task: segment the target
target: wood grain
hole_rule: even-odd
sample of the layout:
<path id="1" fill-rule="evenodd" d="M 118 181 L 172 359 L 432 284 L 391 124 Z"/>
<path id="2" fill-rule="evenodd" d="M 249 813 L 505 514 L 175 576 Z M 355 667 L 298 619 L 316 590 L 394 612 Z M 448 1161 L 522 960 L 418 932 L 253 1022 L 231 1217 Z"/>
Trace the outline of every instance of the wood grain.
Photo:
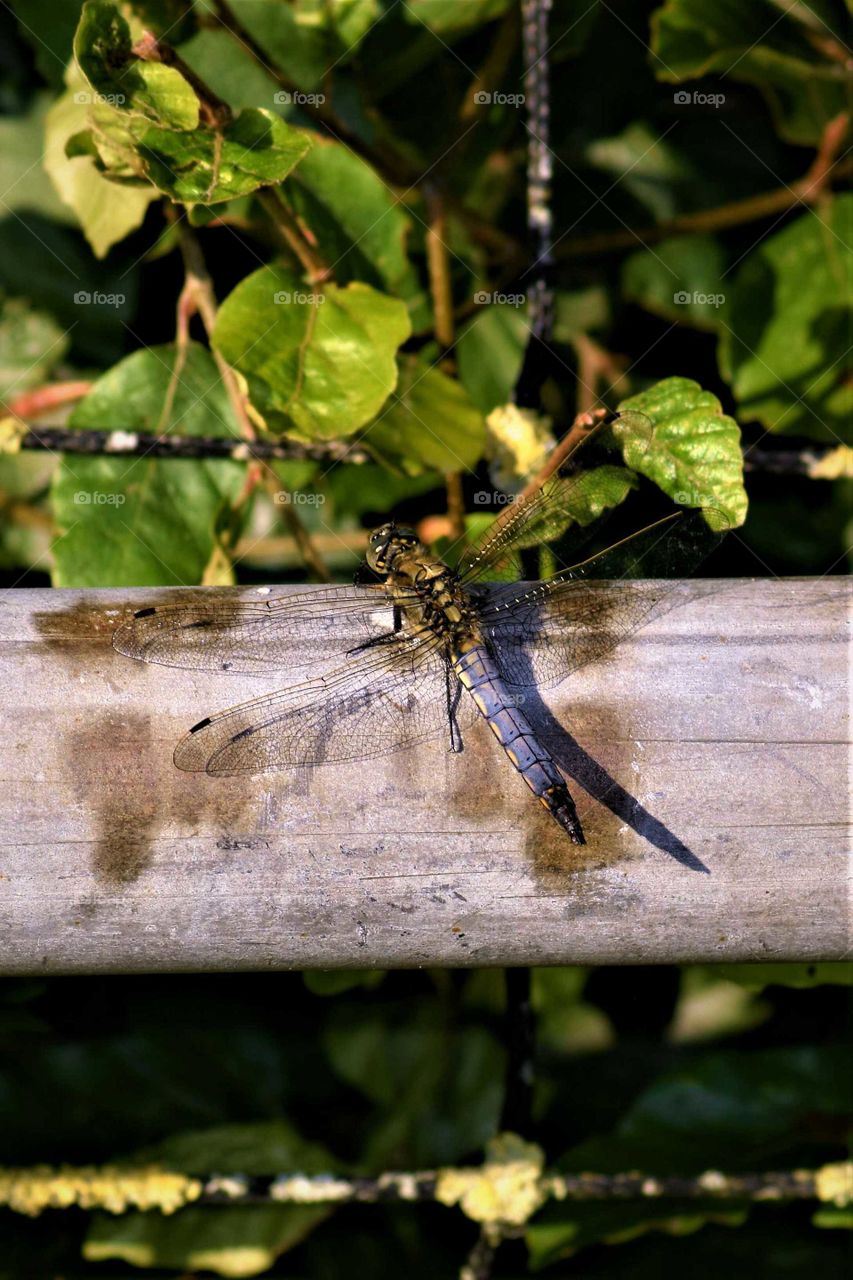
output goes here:
<path id="1" fill-rule="evenodd" d="M 112 651 L 111 633 L 131 609 L 198 596 L 184 591 L 9 591 L 0 596 L 0 779 L 0 970 L 7 973 L 750 960 L 843 958 L 849 951 L 846 634 L 849 580 L 695 582 L 675 586 L 670 608 L 621 646 L 611 660 L 581 669 L 548 697 L 554 716 L 573 736 L 543 718 L 543 729 L 570 775 L 589 844 L 576 849 L 531 797 L 484 725 L 468 737 L 463 755 L 451 756 L 443 740 L 367 762 L 235 780 L 182 774 L 172 766 L 172 747 L 190 723 L 276 686 L 256 677 L 200 675 L 138 664 Z"/>

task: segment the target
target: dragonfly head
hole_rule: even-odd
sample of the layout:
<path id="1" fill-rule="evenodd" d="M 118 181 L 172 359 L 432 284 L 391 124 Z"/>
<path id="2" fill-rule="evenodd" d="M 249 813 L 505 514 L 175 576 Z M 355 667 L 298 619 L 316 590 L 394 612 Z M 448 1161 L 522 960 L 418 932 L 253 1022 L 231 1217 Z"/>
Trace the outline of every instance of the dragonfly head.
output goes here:
<path id="1" fill-rule="evenodd" d="M 403 526 L 398 526 L 392 521 L 379 527 L 371 533 L 366 554 L 367 565 L 377 574 L 384 575 L 389 574 L 394 559 L 403 551 L 410 549 L 418 543 L 418 537 L 413 529 Z"/>

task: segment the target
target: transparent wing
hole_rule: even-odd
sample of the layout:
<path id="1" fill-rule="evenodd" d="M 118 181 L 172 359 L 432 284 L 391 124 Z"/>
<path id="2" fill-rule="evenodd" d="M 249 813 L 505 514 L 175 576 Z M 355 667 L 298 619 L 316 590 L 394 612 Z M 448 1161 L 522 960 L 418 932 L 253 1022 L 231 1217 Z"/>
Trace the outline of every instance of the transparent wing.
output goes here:
<path id="1" fill-rule="evenodd" d="M 651 420 L 644 414 L 632 411 L 622 415 L 606 428 L 601 423 L 583 436 L 558 471 L 529 498 L 517 501 L 503 511 L 477 542 L 463 554 L 456 571 L 464 583 L 472 583 L 487 576 L 502 573 L 504 562 L 517 550 L 546 544 L 561 536 L 573 520 L 572 507 L 589 472 L 575 470 L 578 455 L 590 441 L 607 435 L 623 444 L 627 454 L 636 462 L 650 447 L 653 431 Z M 592 535 L 592 528 L 574 527 L 576 544 L 581 545 Z"/>
<path id="2" fill-rule="evenodd" d="M 206 604 L 202 594 L 196 605 L 143 609 L 114 632 L 113 645 L 122 654 L 148 663 L 204 671 L 223 671 L 266 675 L 275 670 L 289 671 L 321 660 L 325 652 L 338 656 L 345 647 L 352 647 L 393 629 L 392 601 L 382 588 L 357 588 L 341 586 L 265 601 Z M 409 598 L 397 596 L 398 603 L 406 604 Z"/>
<path id="3" fill-rule="evenodd" d="M 543 583 L 497 585 L 477 592 L 484 635 L 490 645 L 506 684 L 516 687 L 555 684 L 583 665 L 606 658 L 622 640 L 679 601 L 679 584 L 720 542 L 724 534 L 712 532 L 700 511 L 677 512 Z"/>
<path id="4" fill-rule="evenodd" d="M 201 721 L 179 743 L 174 754 L 175 765 L 184 770 L 218 775 L 253 774 L 282 768 L 366 759 L 384 755 L 442 734 L 450 734 L 447 705 L 447 671 L 440 640 L 414 639 L 395 642 L 393 652 L 382 649 L 318 678 L 254 700 Z M 472 699 L 458 697 L 458 687 L 453 702 L 458 723 L 469 723 L 478 715 Z"/>

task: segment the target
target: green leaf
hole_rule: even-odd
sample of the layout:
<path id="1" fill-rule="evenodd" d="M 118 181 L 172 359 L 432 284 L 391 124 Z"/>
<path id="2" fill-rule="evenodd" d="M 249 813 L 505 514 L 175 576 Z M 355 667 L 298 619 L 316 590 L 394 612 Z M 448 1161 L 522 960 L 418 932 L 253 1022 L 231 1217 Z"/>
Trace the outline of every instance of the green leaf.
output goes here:
<path id="1" fill-rule="evenodd" d="M 64 459 L 53 483 L 54 512 L 60 535 L 54 545 L 54 584 L 66 586 L 182 585 L 199 583 L 221 544 L 217 527 L 240 492 L 246 469 L 239 463 L 220 461 L 72 457 Z M 177 357 L 172 346 L 147 348 L 133 353 L 102 376 L 71 416 L 72 427 L 156 431 L 170 426 L 183 435 L 238 436 L 238 426 L 213 358 L 206 349 L 192 343 L 174 384 L 174 396 L 168 422 L 161 422 Z"/>
<path id="2" fill-rule="evenodd" d="M 804 434 L 826 440 L 836 438 L 853 442 L 853 391 L 843 363 L 849 344 L 849 297 L 853 266 L 849 235 L 853 213 L 853 195 L 838 195 L 766 239 L 749 255 L 735 278 L 722 319 L 723 330 L 719 351 L 721 372 L 730 380 L 744 418 L 756 419 L 771 430 Z"/>
<path id="3" fill-rule="evenodd" d="M 393 1000 L 389 993 L 385 999 L 372 1002 L 334 1002 L 328 1006 L 324 1048 L 331 1064 L 341 1080 L 359 1092 L 370 1109 L 370 1122 L 359 1164 L 366 1168 L 421 1167 L 456 1162 L 481 1146 L 497 1131 L 503 1087 L 504 1052 L 497 1038 L 487 1028 L 459 1015 L 449 1019 L 439 1003 L 418 999 Z"/>
<path id="4" fill-rule="evenodd" d="M 144 129 L 137 138 L 138 153 L 146 176 L 162 191 L 176 201 L 211 205 L 243 196 L 259 188 L 280 183 L 309 151 L 311 143 L 307 135 L 297 132 L 272 111 L 247 108 L 219 132 L 203 128 L 184 134 L 153 128 Z"/>
<path id="5" fill-rule="evenodd" d="M 523 539 L 514 544 L 519 548 L 531 548 L 556 540 L 573 524 L 586 527 L 602 516 L 605 511 L 620 504 L 638 484 L 634 471 L 614 465 L 603 465 L 590 470 L 582 471 L 560 482 L 564 496 L 558 512 L 549 506 L 539 517 L 535 512 L 525 527 Z"/>
<path id="6" fill-rule="evenodd" d="M 652 249 L 641 250 L 629 256 L 622 268 L 622 286 L 625 297 L 636 302 L 654 314 L 705 330 L 715 331 L 720 328 L 720 309 L 725 301 L 726 287 L 723 279 L 727 257 L 715 237 L 696 235 L 674 237 L 663 240 Z"/>
<path id="7" fill-rule="evenodd" d="M 0 305 L 0 400 L 7 400 L 45 381 L 51 370 L 65 357 L 69 344 L 68 336 L 50 315 L 34 310 L 24 299 L 4 299 Z"/>
<path id="8" fill-rule="evenodd" d="M 199 123 L 199 102 L 192 87 L 179 71 L 162 63 L 142 61 L 133 55 L 130 27 L 115 5 L 97 0 L 85 0 L 74 41 L 74 53 L 83 75 L 98 95 L 121 110 L 177 130 L 194 130 Z"/>
<path id="9" fill-rule="evenodd" d="M 321 86 L 327 70 L 345 65 L 357 52 L 361 41 L 380 16 L 378 0 L 290 0 L 285 5 L 275 0 L 231 0 L 230 9 L 274 66 L 280 67 L 289 78 L 304 91 Z"/>
<path id="10" fill-rule="evenodd" d="M 572 291 L 560 290 L 555 295 L 554 340 L 559 343 L 571 344 L 578 335 L 607 328 L 611 320 L 609 300 L 606 290 L 601 286 L 592 286 L 583 290 Z"/>
<path id="11" fill-rule="evenodd" d="M 369 421 L 379 410 L 398 381 L 394 354 L 411 329 L 404 304 L 356 281 L 343 288 L 326 283 L 311 292 L 293 272 L 281 266 L 265 266 L 241 281 L 221 306 L 212 340 L 224 358 L 246 378 L 253 404 L 273 432 L 296 430 L 309 439 L 328 439 L 348 435 Z"/>
<path id="12" fill-rule="evenodd" d="M 712 966 L 711 971 L 719 977 L 754 990 L 761 990 L 770 985 L 778 985 L 802 989 L 829 984 L 853 986 L 853 962 L 816 962 L 799 964 L 728 964 Z"/>
<path id="13" fill-rule="evenodd" d="M 682 210 L 683 192 L 694 188 L 700 177 L 700 168 L 692 158 L 679 150 L 655 128 L 643 120 L 632 120 L 619 135 L 595 139 L 585 148 L 589 163 L 602 171 L 646 208 L 657 222 L 673 217 Z"/>
<path id="14" fill-rule="evenodd" d="M 120 186 L 104 177 L 90 148 L 82 154 L 72 154 L 73 148 L 66 150 L 67 143 L 85 130 L 89 118 L 92 94 L 86 88 L 87 83 L 73 62 L 68 69 L 66 90 L 56 101 L 47 115 L 44 138 L 44 167 L 59 197 L 73 211 L 96 257 L 103 258 L 112 246 L 141 225 L 150 202 L 157 197 L 153 189 Z"/>
<path id="15" fill-rule="evenodd" d="M 693 1234 L 709 1223 L 740 1227 L 747 1219 L 748 1207 L 723 1207 L 719 1201 L 705 1200 L 587 1204 L 551 1206 L 526 1228 L 525 1236 L 529 1252 L 531 1270 L 539 1270 L 561 1259 L 571 1257 L 582 1249 L 598 1243 L 620 1245 L 653 1231 L 677 1237 Z"/>
<path id="16" fill-rule="evenodd" d="M 824 1205 L 814 1213 L 811 1220 L 813 1226 L 824 1229 L 840 1229 L 849 1230 L 853 1229 L 853 1206 Z"/>
<path id="17" fill-rule="evenodd" d="M 127 334 L 124 326 L 132 322 L 138 296 L 139 268 L 132 262 L 97 263 L 81 235 L 76 230 L 25 210 L 13 217 L 0 219 L 0 285 L 11 295 L 27 296 L 41 310 L 49 311 L 69 333 L 74 357 L 101 366 L 119 358 L 125 349 Z"/>
<path id="18" fill-rule="evenodd" d="M 430 314 L 415 271 L 407 256 L 406 243 L 412 230 L 412 221 L 398 197 L 369 165 L 348 148 L 329 140 L 319 140 L 298 166 L 288 186 L 288 196 L 295 209 L 316 238 L 322 255 L 332 266 L 335 279 L 340 283 L 359 280 L 406 299 L 415 324 L 430 325 Z"/>
<path id="19" fill-rule="evenodd" d="M 52 88 L 58 90 L 62 88 L 64 70 L 72 55 L 73 37 L 79 21 L 81 4 L 79 0 L 10 0 L 11 8 L 19 16 L 19 28 L 21 36 L 32 48 L 38 70 Z"/>
<path id="20" fill-rule="evenodd" d="M 366 970 L 308 970 L 303 973 L 303 980 L 307 989 L 317 996 L 334 996 L 359 988 L 370 990 L 379 985 L 385 977 L 385 971 L 380 969 Z"/>
<path id="21" fill-rule="evenodd" d="M 820 39 L 843 43 L 845 22 L 839 5 L 840 28 L 835 34 L 825 21 L 817 20 L 807 5 L 793 5 L 783 14 L 773 0 L 753 0 L 749 5 L 709 0 L 669 0 L 652 15 L 652 65 L 658 79 L 674 83 L 718 72 L 726 77 L 756 85 L 766 98 L 780 132 L 789 142 L 805 145 L 817 143 L 827 122 L 846 108 L 846 90 L 838 62 L 820 53 Z M 679 104 L 678 95 L 675 102 L 686 112 L 692 103 Z M 816 28 L 819 41 L 809 39 Z"/>
<path id="22" fill-rule="evenodd" d="M 58 197 L 45 173 L 47 166 L 42 160 L 45 150 L 45 120 L 53 97 L 45 92 L 35 97 L 28 113 L 22 116 L 5 116 L 0 119 L 0 190 L 3 194 L 2 212 L 31 209 L 63 221 L 71 221 L 70 215 Z"/>
<path id="23" fill-rule="evenodd" d="M 168 1216 L 151 1212 L 133 1212 L 120 1216 L 95 1214 L 83 1248 L 83 1256 L 93 1263 L 117 1258 L 137 1266 L 211 1271 L 223 1276 L 252 1276 L 269 1268 L 281 1254 L 297 1245 L 334 1210 L 328 1205 L 300 1206 L 190 1206 Z M 280 1120 L 247 1125 L 230 1125 L 176 1136 L 141 1154 L 137 1161 L 191 1174 L 207 1175 L 214 1171 L 259 1175 L 285 1172 L 327 1173 L 341 1166 L 324 1147 L 304 1140 L 287 1122 Z"/>
<path id="24" fill-rule="evenodd" d="M 444 37 L 454 37 L 503 15 L 509 8 L 512 0 L 439 0 L 407 0 L 404 6 L 404 15 L 408 21 L 428 26 L 435 33 Z"/>
<path id="25" fill-rule="evenodd" d="M 277 107 L 277 84 L 241 41 L 234 38 L 221 26 L 203 28 L 180 46 L 180 56 L 208 87 L 235 112 L 250 107 L 277 109 L 284 115 L 288 113 Z M 288 10 L 280 6 L 283 17 Z"/>
<path id="26" fill-rule="evenodd" d="M 277 1119 L 253 1123 L 220 1125 L 212 1128 L 191 1130 L 174 1135 L 136 1155 L 130 1163 L 157 1164 L 164 1168 L 192 1175 L 207 1176 L 213 1171 L 242 1173 L 248 1176 L 259 1176 L 301 1171 L 312 1176 L 341 1169 L 342 1165 L 322 1144 L 306 1140 L 287 1120 Z"/>
<path id="27" fill-rule="evenodd" d="M 87 0 L 75 40 L 75 51 L 80 65 L 95 93 L 88 118 L 102 167 L 114 180 L 135 183 L 149 181 L 175 201 L 210 205 L 245 195 L 262 186 L 281 182 L 311 147 L 310 139 L 287 125 L 275 111 L 249 108 L 216 129 L 200 122 L 199 103 L 192 86 L 178 71 L 161 63 L 142 61 L 133 56 L 130 27 L 115 7 L 96 0 Z M 71 155 L 81 155 L 79 138 L 72 139 Z"/>
<path id="28" fill-rule="evenodd" d="M 712 393 L 703 391 L 697 383 L 687 378 L 671 377 L 619 404 L 620 411 L 639 410 L 652 421 L 653 432 L 637 449 L 626 449 L 625 461 L 635 470 L 651 479 L 677 503 L 703 509 L 709 526 L 717 532 L 741 525 L 746 517 L 747 499 L 742 476 L 743 466 L 739 428 L 734 419 L 722 413 L 720 402 Z"/>
<path id="29" fill-rule="evenodd" d="M 417 475 L 424 471 L 464 471 L 472 469 L 482 455 L 485 442 L 485 422 L 480 412 L 472 402 L 461 384 L 417 357 L 405 356 L 400 361 L 399 383 L 390 405 L 362 436 L 363 442 L 380 461 L 409 475 Z"/>
<path id="30" fill-rule="evenodd" d="M 571 1149 L 558 1163 L 563 1171 L 617 1172 L 631 1167 L 652 1174 L 695 1174 L 709 1168 L 722 1168 L 733 1172 L 761 1165 L 784 1168 L 786 1159 L 808 1160 L 801 1147 L 811 1139 L 825 1159 L 826 1133 L 831 1125 L 839 1129 L 839 1145 L 843 1145 L 843 1129 L 835 1122 L 848 1114 L 850 1102 L 849 1071 L 843 1046 L 826 1045 L 752 1051 L 735 1050 L 699 1055 L 652 1084 L 638 1098 L 613 1132 L 592 1138 Z"/>
<path id="31" fill-rule="evenodd" d="M 485 307 L 470 320 L 460 334 L 456 346 L 460 380 L 472 400 L 484 415 L 509 401 L 522 367 L 529 332 L 524 308 L 505 305 L 491 305 Z"/>

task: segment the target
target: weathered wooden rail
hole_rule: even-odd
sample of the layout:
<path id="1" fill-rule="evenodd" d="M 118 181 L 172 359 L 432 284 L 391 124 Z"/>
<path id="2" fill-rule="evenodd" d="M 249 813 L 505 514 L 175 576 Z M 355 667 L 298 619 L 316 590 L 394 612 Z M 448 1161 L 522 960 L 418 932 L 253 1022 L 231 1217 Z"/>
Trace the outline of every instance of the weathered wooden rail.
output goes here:
<path id="1" fill-rule="evenodd" d="M 637 962 L 843 958 L 850 945 L 847 844 L 847 579 L 699 582 L 675 586 L 670 607 L 602 663 L 581 669 L 548 698 L 555 715 L 573 736 L 543 727 L 571 778 L 589 843 L 576 849 L 532 799 L 483 724 L 455 757 L 441 740 L 368 762 L 234 780 L 182 774 L 172 764 L 172 745 L 198 718 L 276 687 L 252 676 L 200 675 L 134 663 L 111 649 L 112 629 L 134 608 L 188 595 L 165 591 L 9 591 L 0 596 L 0 787 L 0 972 L 41 972 Z"/>

